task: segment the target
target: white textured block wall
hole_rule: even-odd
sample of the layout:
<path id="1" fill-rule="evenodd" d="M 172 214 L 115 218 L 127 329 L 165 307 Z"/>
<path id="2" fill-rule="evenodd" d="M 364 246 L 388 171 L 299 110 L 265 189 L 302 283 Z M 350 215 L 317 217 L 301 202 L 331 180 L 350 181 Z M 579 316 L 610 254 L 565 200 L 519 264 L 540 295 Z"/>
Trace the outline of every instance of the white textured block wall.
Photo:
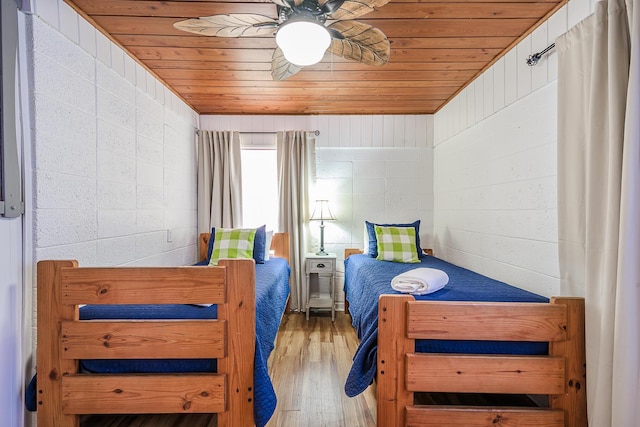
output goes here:
<path id="1" fill-rule="evenodd" d="M 32 0 L 34 15 L 23 15 L 25 25 L 21 25 L 21 62 L 20 76 L 23 105 L 23 133 L 30 146 L 25 147 L 25 191 L 26 199 L 25 282 L 33 284 L 25 290 L 24 300 L 29 304 L 35 291 L 35 262 L 42 259 L 77 259 L 81 265 L 185 265 L 196 259 L 196 186 L 195 131 L 198 115 L 142 67 L 60 0 Z M 29 373 L 35 356 L 35 306 L 32 317 L 24 325 L 26 341 L 24 371 Z M 35 425 L 35 417 L 30 413 L 25 420 L 27 425 Z M 167 230 L 171 230 L 172 242 L 167 242 Z"/>
<path id="2" fill-rule="evenodd" d="M 36 15 L 27 17 L 27 42 L 32 98 L 31 111 L 34 192 L 33 223 L 35 259 L 77 258 L 81 265 L 183 265 L 196 261 L 196 174 L 195 131 L 198 121 L 198 115 L 132 59 L 62 2 L 40 0 L 36 4 Z M 172 233 L 170 243 L 167 230 Z"/>
<path id="3" fill-rule="evenodd" d="M 540 60 L 536 66 L 530 67 L 525 63 L 528 56 L 544 49 L 551 44 L 562 34 L 593 12 L 597 0 L 571 0 L 486 71 L 472 82 L 436 114 L 434 142 L 438 145 L 464 130 L 471 127 L 507 106 L 529 95 L 557 78 L 557 53 L 554 48 Z"/>
<path id="4" fill-rule="evenodd" d="M 533 67 L 526 66 L 526 57 L 542 50 L 593 10 L 595 2 L 588 0 L 572 0 L 472 83 L 435 115 L 434 158 L 434 236 L 436 253 L 445 259 L 492 277 L 547 296 L 559 294 L 559 274 L 557 254 L 557 190 L 556 186 L 557 112 L 557 54 L 554 50 Z"/>
<path id="5" fill-rule="evenodd" d="M 316 158 L 317 175 L 316 198 L 329 198 L 336 220 L 325 222 L 325 249 L 338 255 L 336 292 L 339 308 L 344 304 L 344 273 L 343 256 L 345 248 L 363 248 L 364 238 L 363 225 L 365 220 L 376 222 L 411 222 L 421 219 L 421 239 L 427 247 L 432 240 L 433 218 L 432 201 L 433 161 L 432 148 L 326 148 L 318 147 Z M 311 223 L 312 244 L 315 249 L 319 246 L 319 227 Z"/>
<path id="6" fill-rule="evenodd" d="M 435 148 L 434 195 L 435 216 L 434 220 L 435 250 L 437 255 L 454 263 L 520 287 L 548 296 L 559 293 L 557 249 L 556 155 L 556 84 L 552 83 L 453 137 Z"/>
<path id="7" fill-rule="evenodd" d="M 373 222 L 411 222 L 421 219 L 421 238 L 427 247 L 433 240 L 432 230 L 433 226 L 433 157 L 431 148 L 415 148 L 395 149 L 387 148 L 365 149 L 361 148 L 341 149 L 318 147 L 316 158 L 317 175 L 316 198 L 329 198 L 334 215 L 338 220 L 325 223 L 325 248 L 342 256 L 345 248 L 363 248 L 364 237 L 363 226 L 365 220 Z M 319 229 L 312 224 L 311 228 L 314 247 L 319 244 Z"/>
<path id="8" fill-rule="evenodd" d="M 320 134 L 316 138 L 316 166 L 317 180 L 316 197 L 329 199 L 334 213 L 339 220 L 325 223 L 325 247 L 338 255 L 338 276 L 336 286 L 339 304 L 345 300 L 342 292 L 344 276 L 343 255 L 346 247 L 363 248 L 363 224 L 365 220 L 380 222 L 411 222 L 421 218 L 421 236 L 427 246 L 432 242 L 433 216 L 433 115 L 356 116 L 201 116 L 201 128 L 212 130 L 235 130 L 247 132 L 269 132 L 281 130 L 319 130 Z M 273 135 L 245 135 L 245 143 L 260 145 L 273 141 Z M 319 227 L 310 226 L 314 248 L 319 245 Z"/>

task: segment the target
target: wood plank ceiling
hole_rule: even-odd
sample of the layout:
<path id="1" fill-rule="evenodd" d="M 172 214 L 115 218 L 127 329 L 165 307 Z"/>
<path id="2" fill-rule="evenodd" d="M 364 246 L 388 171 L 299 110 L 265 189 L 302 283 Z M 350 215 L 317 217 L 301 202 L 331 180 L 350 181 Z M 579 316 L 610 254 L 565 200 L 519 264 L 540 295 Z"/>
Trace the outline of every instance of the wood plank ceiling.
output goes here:
<path id="1" fill-rule="evenodd" d="M 222 1 L 200 0 L 64 0 L 155 74 L 200 114 L 430 114 L 435 112 L 479 74 L 563 5 L 568 0 L 395 0 L 358 19 L 383 31 L 391 43 L 391 59 L 383 67 L 375 67 L 352 62 L 328 53 L 320 63 L 308 67 L 283 81 L 272 81 L 271 60 L 275 44 L 275 37 L 249 38 L 226 38 L 202 36 L 177 30 L 172 24 L 185 19 L 219 14 L 240 13 L 262 14 L 277 19 L 276 5 L 268 0 L 230 0 Z"/>

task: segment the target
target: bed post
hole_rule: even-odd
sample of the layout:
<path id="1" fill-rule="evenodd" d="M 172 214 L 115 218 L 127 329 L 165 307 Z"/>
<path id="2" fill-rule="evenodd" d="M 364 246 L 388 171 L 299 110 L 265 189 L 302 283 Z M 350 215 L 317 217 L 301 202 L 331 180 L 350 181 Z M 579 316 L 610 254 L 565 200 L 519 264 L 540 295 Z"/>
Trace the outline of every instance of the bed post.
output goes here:
<path id="1" fill-rule="evenodd" d="M 207 259 L 208 257 L 208 246 L 210 238 L 210 234 L 208 233 L 201 233 L 200 235 L 199 233 L 198 244 L 198 261 L 203 261 Z"/>
<path id="2" fill-rule="evenodd" d="M 76 320 L 78 316 L 77 306 L 71 305 L 62 305 L 61 300 L 61 269 L 65 267 L 78 268 L 78 261 L 40 261 L 37 265 L 37 364 L 38 371 L 37 388 L 37 423 L 39 427 L 79 427 L 79 417 L 75 415 L 64 415 L 62 408 L 62 394 L 61 385 L 63 375 L 76 373 L 78 368 L 78 360 L 62 359 L 60 348 L 60 333 L 62 320 Z"/>
<path id="3" fill-rule="evenodd" d="M 290 261 L 290 249 L 289 244 L 290 244 L 288 232 L 282 232 L 278 233 L 273 233 L 272 239 L 271 248 L 267 248 L 273 250 L 278 257 L 286 259 L 287 263 L 291 262 Z"/>
<path id="4" fill-rule="evenodd" d="M 227 304 L 218 307 L 218 320 L 226 321 L 227 327 L 228 352 L 225 358 L 218 359 L 217 370 L 219 374 L 226 375 L 227 381 L 226 385 L 227 393 L 226 411 L 218 415 L 218 427 L 254 426 L 254 375 L 253 371 L 256 339 L 256 326 L 255 265 L 253 259 L 236 259 L 232 260 L 221 260 L 218 265 L 226 268 L 226 280 Z"/>
<path id="5" fill-rule="evenodd" d="M 406 391 L 405 382 L 406 353 L 413 353 L 415 349 L 415 340 L 407 338 L 407 319 L 408 303 L 415 300 L 411 295 L 381 295 L 379 299 L 378 316 L 378 342 L 384 342 L 385 346 L 378 346 L 377 363 L 377 427 L 389 427 L 404 426 L 406 421 L 406 412 L 405 407 L 413 405 L 414 393 Z"/>
<path id="6" fill-rule="evenodd" d="M 565 358 L 566 362 L 565 393 L 561 395 L 550 395 L 550 406 L 555 409 L 562 409 L 565 413 L 565 427 L 584 427 L 588 426 L 586 396 L 586 367 L 585 344 L 585 304 L 583 298 L 555 297 L 550 300 L 551 304 L 566 305 L 567 321 L 566 327 L 567 335 L 567 341 L 550 342 L 549 352 L 550 356 L 561 356 Z"/>

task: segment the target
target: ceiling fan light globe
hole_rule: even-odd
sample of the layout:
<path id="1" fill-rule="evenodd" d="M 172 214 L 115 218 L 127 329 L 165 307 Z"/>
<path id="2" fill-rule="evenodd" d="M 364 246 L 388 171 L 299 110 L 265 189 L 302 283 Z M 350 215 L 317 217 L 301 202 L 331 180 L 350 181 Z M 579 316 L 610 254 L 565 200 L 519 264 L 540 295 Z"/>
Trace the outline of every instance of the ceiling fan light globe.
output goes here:
<path id="1" fill-rule="evenodd" d="M 331 42 L 331 37 L 327 29 L 318 23 L 306 21 L 294 21 L 281 26 L 276 35 L 276 42 L 282 51 L 286 59 L 291 63 L 300 66 L 306 66 L 315 64 L 321 61 L 325 53 Z"/>

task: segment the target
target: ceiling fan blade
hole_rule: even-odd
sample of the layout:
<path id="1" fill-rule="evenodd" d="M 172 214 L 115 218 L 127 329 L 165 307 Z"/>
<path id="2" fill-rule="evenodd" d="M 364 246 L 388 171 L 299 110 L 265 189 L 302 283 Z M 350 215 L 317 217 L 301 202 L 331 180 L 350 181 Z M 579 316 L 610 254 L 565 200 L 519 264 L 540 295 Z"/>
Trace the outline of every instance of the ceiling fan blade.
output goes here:
<path id="1" fill-rule="evenodd" d="M 291 9 L 302 4 L 304 0 L 270 0 L 274 3 L 279 6 L 285 7 Z"/>
<path id="2" fill-rule="evenodd" d="M 185 20 L 174 23 L 174 28 L 184 31 L 202 35 L 222 37 L 265 37 L 274 35 L 274 29 L 279 25 L 278 21 L 267 16 L 255 14 L 228 14 L 226 15 L 216 15 Z"/>
<path id="3" fill-rule="evenodd" d="M 279 6 L 290 8 L 291 6 L 288 2 L 287 0 L 270 0 L 274 3 Z"/>
<path id="4" fill-rule="evenodd" d="M 373 11 L 377 8 L 381 7 L 388 3 L 391 0 L 345 0 L 339 8 L 330 14 L 331 19 L 339 20 L 352 19 L 362 16 Z M 332 0 L 327 0 L 328 2 Z"/>
<path id="5" fill-rule="evenodd" d="M 343 38 L 332 38 L 329 51 L 336 55 L 355 61 L 370 65 L 382 66 L 388 62 L 390 57 L 390 45 L 388 40 L 382 31 L 367 24 L 357 21 L 338 21 L 327 27 L 331 30 L 334 30 L 340 33 Z"/>
<path id="6" fill-rule="evenodd" d="M 272 69 L 271 71 L 273 80 L 276 81 L 284 80 L 289 77 L 299 72 L 303 68 L 289 62 L 285 57 L 282 51 L 279 47 L 275 48 L 272 58 Z"/>
<path id="7" fill-rule="evenodd" d="M 329 15 L 335 12 L 344 4 L 345 0 L 327 0 L 322 3 L 323 2 L 319 2 L 320 7 L 323 13 Z"/>

